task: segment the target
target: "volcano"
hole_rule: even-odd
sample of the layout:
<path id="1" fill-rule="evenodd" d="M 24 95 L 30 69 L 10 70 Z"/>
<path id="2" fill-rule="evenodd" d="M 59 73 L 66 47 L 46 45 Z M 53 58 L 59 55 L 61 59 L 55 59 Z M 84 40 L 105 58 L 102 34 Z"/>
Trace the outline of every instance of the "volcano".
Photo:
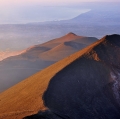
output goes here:
<path id="1" fill-rule="evenodd" d="M 79 36 L 75 34 L 70 32 L 64 36 L 49 41 L 45 43 L 33 46 L 32 46 L 25 50 L 20 54 L 15 56 L 9 57 L 1 61 L 0 62 L 0 93 L 14 85 L 28 77 L 43 69 L 60 60 L 80 50 L 94 42 L 98 40 L 97 38 L 91 37 L 87 37 Z"/>
<path id="2" fill-rule="evenodd" d="M 29 119 L 119 119 L 120 117 L 120 54 L 120 35 L 113 34 L 115 35 L 108 35 L 89 46 L 52 65 L 38 73 L 19 83 L 11 88 L 0 94 L 0 119 L 4 118 L 7 119 L 22 119 L 20 118 Z"/>

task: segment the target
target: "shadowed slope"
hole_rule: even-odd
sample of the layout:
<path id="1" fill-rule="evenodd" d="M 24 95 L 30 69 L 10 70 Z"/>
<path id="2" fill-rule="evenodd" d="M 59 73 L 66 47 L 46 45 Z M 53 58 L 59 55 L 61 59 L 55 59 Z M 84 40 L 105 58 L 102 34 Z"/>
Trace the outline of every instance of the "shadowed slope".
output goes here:
<path id="1" fill-rule="evenodd" d="M 10 87 L 21 81 L 26 78 L 41 70 L 50 65 L 62 59 L 79 50 L 96 41 L 97 39 L 93 37 L 86 37 L 78 36 L 73 33 L 70 33 L 60 38 L 54 39 L 48 42 L 38 45 L 34 46 L 29 48 L 21 54 L 16 56 L 10 57 L 0 62 L 0 77 L 1 75 L 0 82 L 0 92 L 1 92 Z"/>
<path id="2" fill-rule="evenodd" d="M 82 54 L 75 58 L 73 62 L 66 66 L 53 77 L 50 81 L 48 87 L 43 96 L 44 104 L 48 109 L 35 115 L 26 117 L 25 119 L 49 119 L 62 119 L 119 119 L 120 117 L 120 62 L 120 35 L 110 35 L 112 36 L 107 36 L 105 37 L 95 44 L 88 48 L 87 53 L 85 50 L 83 54 Z M 77 56 L 77 53 L 73 55 L 72 54 L 72 59 L 76 54 Z"/>

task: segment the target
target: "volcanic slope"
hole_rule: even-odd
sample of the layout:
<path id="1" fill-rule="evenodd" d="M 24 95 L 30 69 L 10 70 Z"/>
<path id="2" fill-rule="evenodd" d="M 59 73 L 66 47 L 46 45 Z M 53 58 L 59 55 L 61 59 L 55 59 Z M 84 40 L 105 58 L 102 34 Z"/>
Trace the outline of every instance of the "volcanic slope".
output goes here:
<path id="1" fill-rule="evenodd" d="M 50 65 L 68 56 L 73 53 L 78 51 L 83 48 L 99 39 L 93 37 L 89 37 L 77 36 L 76 34 L 72 33 L 68 33 L 68 34 L 60 38 L 54 39 L 48 42 L 38 45 L 31 47 L 24 51 L 22 54 L 15 56 L 7 58 L 0 62 L 0 92 L 1 92 L 14 85 L 26 78 L 41 70 Z"/>
<path id="2" fill-rule="evenodd" d="M 79 57 L 71 63 L 56 74 L 50 81 L 47 90 L 45 91 L 43 96 L 44 104 L 47 108 L 47 110 L 42 112 L 42 111 L 35 115 L 26 117 L 25 119 L 43 118 L 47 119 L 48 116 L 51 119 L 105 119 L 119 119 L 120 117 L 120 54 L 120 35 L 110 35 L 112 36 L 107 36 L 100 40 L 98 44 L 93 44 L 91 48 L 86 52 L 85 52 Z"/>
<path id="3" fill-rule="evenodd" d="M 37 118 L 36 116 L 41 116 L 47 118 L 48 117 L 52 119 L 68 119 L 66 118 L 73 119 L 103 119 L 120 119 L 120 92 L 119 94 L 120 86 L 120 35 L 109 35 L 111 36 L 106 36 L 100 40 L 78 52 L 52 65 L 21 82 L 11 88 L 0 94 L 0 119 L 20 119 L 28 115 L 36 113 L 40 110 L 47 110 L 49 111 L 40 112 L 39 115 L 33 115 Z M 30 119 L 36 119 L 31 116 Z M 41 99 L 43 95 L 43 100 Z M 29 119 L 29 117 L 26 118 Z"/>

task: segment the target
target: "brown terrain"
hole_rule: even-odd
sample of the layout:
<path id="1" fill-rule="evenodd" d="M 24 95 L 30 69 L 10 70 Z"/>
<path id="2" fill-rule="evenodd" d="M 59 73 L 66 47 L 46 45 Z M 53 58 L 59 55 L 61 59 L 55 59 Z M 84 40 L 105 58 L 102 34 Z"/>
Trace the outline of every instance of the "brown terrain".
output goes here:
<path id="1" fill-rule="evenodd" d="M 7 51 L 3 52 L 5 51 L 0 51 L 0 61 L 2 61 L 4 59 L 9 58 L 7 57 L 18 55 L 24 52 L 24 50 L 20 51 Z"/>
<path id="2" fill-rule="evenodd" d="M 112 35 L 110 36 L 106 36 L 100 40 L 85 48 L 54 64 L 26 79 L 7 90 L 0 94 L 0 119 L 22 119 L 23 117 L 37 113 L 40 110 L 47 110 L 30 117 L 26 117 L 26 119 L 45 119 L 49 116 L 50 119 L 120 119 L 120 92 L 119 94 L 120 86 L 119 76 L 120 66 L 120 55 L 119 57 L 120 49 L 120 35 Z"/>
<path id="3" fill-rule="evenodd" d="M 0 92 L 1 92 L 16 84 L 26 78 L 41 70 L 58 61 L 72 54 L 89 45 L 99 39 L 93 37 L 89 37 L 77 36 L 77 35 L 73 33 L 69 33 L 64 36 L 60 38 L 57 38 L 42 44 L 33 46 L 22 52 L 21 54 L 7 58 L 1 61 L 0 62 Z"/>

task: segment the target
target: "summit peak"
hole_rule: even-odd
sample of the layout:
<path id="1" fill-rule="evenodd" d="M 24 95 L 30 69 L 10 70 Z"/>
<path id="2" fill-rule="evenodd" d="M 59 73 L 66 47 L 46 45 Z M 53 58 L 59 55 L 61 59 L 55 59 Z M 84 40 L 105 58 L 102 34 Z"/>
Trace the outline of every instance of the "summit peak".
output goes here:
<path id="1" fill-rule="evenodd" d="M 71 32 L 70 32 L 67 34 L 65 35 L 70 35 L 77 36 L 75 33 Z"/>

